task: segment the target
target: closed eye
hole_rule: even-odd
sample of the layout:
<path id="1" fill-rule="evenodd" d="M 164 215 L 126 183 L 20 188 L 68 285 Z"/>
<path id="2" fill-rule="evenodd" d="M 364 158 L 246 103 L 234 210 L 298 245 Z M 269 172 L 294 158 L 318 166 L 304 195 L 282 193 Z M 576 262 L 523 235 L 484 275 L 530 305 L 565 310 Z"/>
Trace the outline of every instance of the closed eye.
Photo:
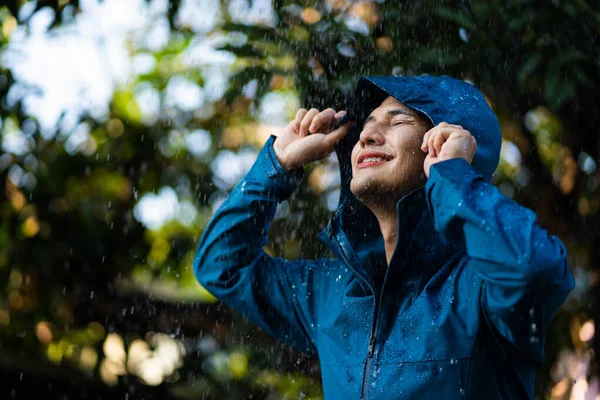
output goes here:
<path id="1" fill-rule="evenodd" d="M 415 122 L 415 119 L 410 116 L 402 115 L 401 115 L 391 121 L 390 126 L 390 127 L 399 126 L 397 125 L 411 124 Z"/>

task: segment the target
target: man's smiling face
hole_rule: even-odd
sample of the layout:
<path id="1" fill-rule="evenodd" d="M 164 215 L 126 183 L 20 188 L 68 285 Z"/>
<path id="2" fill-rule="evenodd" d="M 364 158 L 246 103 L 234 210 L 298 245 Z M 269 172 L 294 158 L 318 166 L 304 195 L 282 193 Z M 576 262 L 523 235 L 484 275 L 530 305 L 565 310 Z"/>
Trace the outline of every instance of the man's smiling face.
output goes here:
<path id="1" fill-rule="evenodd" d="M 380 106 L 375 109 L 365 121 L 358 141 L 353 149 L 351 157 L 353 177 L 350 186 L 352 193 L 363 203 L 379 202 L 384 199 L 394 203 L 411 190 L 424 184 L 425 178 L 423 170 L 423 163 L 426 155 L 420 148 L 424 135 L 432 126 L 429 120 L 390 96 L 382 102 Z"/>

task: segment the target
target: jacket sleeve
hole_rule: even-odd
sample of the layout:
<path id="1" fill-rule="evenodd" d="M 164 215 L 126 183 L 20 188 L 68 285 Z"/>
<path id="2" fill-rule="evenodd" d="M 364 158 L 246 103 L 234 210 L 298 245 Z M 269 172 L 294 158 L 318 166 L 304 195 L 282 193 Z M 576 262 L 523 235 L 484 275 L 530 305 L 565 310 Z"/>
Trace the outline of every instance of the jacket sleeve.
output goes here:
<path id="1" fill-rule="evenodd" d="M 291 261 L 271 257 L 262 249 L 267 242 L 267 234 L 278 203 L 288 198 L 298 186 L 302 172 L 288 173 L 280 166 L 272 147 L 275 137 L 271 135 L 250 170 L 233 190 L 211 219 L 199 241 L 194 260 L 194 271 L 199 282 L 216 297 L 240 312 L 268 333 L 307 353 L 316 353 L 310 330 L 314 323 L 313 292 L 319 289 L 319 261 Z"/>
<path id="2" fill-rule="evenodd" d="M 574 280 L 569 271 L 565 247 L 557 237 L 549 234 L 536 223 L 536 214 L 501 194 L 497 188 L 483 179 L 465 159 L 456 158 L 432 165 L 426 187 L 428 205 L 434 217 L 435 229 L 446 239 L 467 252 L 477 276 L 482 280 L 480 306 L 487 321 L 495 335 L 499 334 L 516 348 L 539 362 L 543 361 L 544 332 L 553 315 L 566 299 L 567 295 L 574 287 Z"/>

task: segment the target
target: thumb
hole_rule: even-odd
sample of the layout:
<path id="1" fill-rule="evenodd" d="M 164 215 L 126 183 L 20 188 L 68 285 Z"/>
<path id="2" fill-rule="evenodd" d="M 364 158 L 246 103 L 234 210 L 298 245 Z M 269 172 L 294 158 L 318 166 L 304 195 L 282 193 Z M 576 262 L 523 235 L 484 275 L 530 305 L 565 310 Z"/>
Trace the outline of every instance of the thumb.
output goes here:
<path id="1" fill-rule="evenodd" d="M 342 140 L 354 126 L 354 122 L 350 121 L 343 125 L 339 128 L 333 131 L 326 135 L 326 139 L 330 144 L 334 146 Z"/>

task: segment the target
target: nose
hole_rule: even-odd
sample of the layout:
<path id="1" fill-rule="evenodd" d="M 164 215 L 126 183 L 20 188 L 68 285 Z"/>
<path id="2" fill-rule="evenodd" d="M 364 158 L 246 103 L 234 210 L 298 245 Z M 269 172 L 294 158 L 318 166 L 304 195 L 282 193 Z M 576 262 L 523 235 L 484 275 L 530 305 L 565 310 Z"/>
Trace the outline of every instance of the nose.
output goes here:
<path id="1" fill-rule="evenodd" d="M 359 141 L 362 147 L 369 145 L 374 145 L 378 146 L 384 144 L 384 138 L 379 128 L 376 124 L 372 124 L 368 127 L 362 130 L 359 137 Z"/>

